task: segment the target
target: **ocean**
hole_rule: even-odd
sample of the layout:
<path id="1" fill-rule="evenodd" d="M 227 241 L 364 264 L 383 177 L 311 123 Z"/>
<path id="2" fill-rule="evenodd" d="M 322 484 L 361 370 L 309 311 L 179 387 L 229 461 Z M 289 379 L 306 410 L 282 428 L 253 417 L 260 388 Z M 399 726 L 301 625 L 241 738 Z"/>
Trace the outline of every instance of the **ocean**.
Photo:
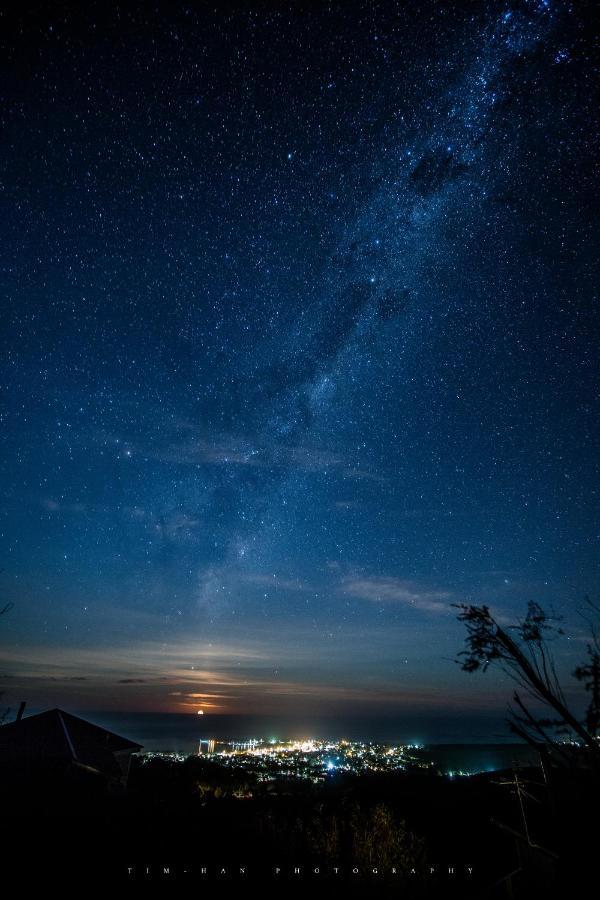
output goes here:
<path id="1" fill-rule="evenodd" d="M 348 740 L 388 744 L 415 744 L 426 747 L 433 758 L 447 770 L 482 771 L 504 768 L 518 761 L 522 764 L 536 761 L 535 755 L 526 744 L 517 744 L 503 717 L 485 716 L 469 716 L 335 717 L 298 718 L 275 716 L 143 713 L 91 712 L 80 713 L 84 718 L 142 744 L 145 751 L 185 754 L 197 753 L 200 739 L 222 741 L 315 739 Z"/>

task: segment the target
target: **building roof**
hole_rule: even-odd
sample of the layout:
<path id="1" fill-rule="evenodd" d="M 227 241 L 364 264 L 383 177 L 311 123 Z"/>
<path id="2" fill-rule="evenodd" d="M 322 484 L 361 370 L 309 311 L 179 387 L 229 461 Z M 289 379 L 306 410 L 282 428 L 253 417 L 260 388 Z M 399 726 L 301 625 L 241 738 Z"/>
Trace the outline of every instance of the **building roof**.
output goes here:
<path id="1" fill-rule="evenodd" d="M 118 774 L 119 768 L 115 754 L 138 752 L 143 746 L 60 709 L 53 709 L 40 714 L 29 716 L 0 727 L 0 758 L 24 765 L 35 763 L 57 764 L 74 763 L 91 767 L 107 774 Z"/>

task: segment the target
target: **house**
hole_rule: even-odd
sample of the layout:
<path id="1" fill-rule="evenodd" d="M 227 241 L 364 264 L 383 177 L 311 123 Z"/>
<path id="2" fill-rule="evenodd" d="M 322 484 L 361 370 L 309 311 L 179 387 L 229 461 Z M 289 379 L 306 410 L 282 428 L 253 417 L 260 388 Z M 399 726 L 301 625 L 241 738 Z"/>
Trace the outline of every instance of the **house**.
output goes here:
<path id="1" fill-rule="evenodd" d="M 22 716 L 23 706 L 16 721 L 0 727 L 0 768 L 4 773 L 23 774 L 44 770 L 69 775 L 73 774 L 95 776 L 108 784 L 124 784 L 127 778 L 131 756 L 142 749 L 141 745 L 58 708 L 27 717 Z"/>

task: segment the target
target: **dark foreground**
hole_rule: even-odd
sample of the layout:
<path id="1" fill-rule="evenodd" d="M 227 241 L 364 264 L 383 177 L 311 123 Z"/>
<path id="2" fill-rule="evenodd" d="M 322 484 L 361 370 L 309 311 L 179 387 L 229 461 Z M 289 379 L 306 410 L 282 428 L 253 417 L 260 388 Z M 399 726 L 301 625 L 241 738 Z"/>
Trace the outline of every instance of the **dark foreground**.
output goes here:
<path id="1" fill-rule="evenodd" d="M 310 890 L 334 883 L 368 885 L 381 896 L 489 898 L 544 896 L 560 892 L 569 896 L 590 877 L 595 832 L 586 826 L 596 804 L 593 784 L 587 771 L 553 772 L 550 786 L 539 769 L 522 770 L 516 786 L 511 771 L 452 780 L 425 770 L 387 775 L 335 776 L 319 784 L 286 779 L 264 784 L 203 759 L 191 758 L 181 764 L 157 757 L 144 765 L 134 758 L 127 786 L 109 782 L 83 770 L 3 771 L 4 877 L 16 876 L 22 885 L 38 882 L 45 887 L 69 884 L 80 888 L 177 883 L 184 897 L 208 883 L 256 884 L 297 883 Z"/>

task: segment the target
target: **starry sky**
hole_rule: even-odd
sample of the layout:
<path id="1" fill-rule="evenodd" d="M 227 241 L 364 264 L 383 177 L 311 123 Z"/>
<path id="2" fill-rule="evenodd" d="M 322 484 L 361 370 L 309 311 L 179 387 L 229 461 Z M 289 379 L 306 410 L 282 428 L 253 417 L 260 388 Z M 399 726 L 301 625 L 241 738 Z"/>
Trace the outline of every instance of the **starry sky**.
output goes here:
<path id="1" fill-rule="evenodd" d="M 599 326 L 595 301 L 597 229 L 593 198 L 597 95 L 593 87 L 591 6 L 542 0 L 504 3 L 356 2 L 26 5 L 0 18 L 1 69 L 0 598 L 13 606 L 0 620 L 4 705 L 174 712 L 369 714 L 503 709 L 508 694 L 498 675 L 464 675 L 453 661 L 465 638 L 453 602 L 488 603 L 503 622 L 515 619 L 532 598 L 564 615 L 568 633 L 556 651 L 565 672 L 586 652 L 576 610 L 585 594 L 598 596 Z"/>

